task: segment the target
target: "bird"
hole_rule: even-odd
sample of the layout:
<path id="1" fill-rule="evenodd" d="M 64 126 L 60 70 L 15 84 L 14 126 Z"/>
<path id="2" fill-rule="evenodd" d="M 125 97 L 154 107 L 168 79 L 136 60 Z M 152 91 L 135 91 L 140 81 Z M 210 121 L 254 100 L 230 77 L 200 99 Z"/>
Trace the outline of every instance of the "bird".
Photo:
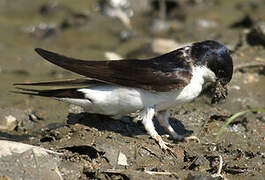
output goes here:
<path id="1" fill-rule="evenodd" d="M 169 143 L 166 143 L 158 133 L 155 128 L 153 121 L 154 116 L 156 116 L 160 125 L 175 139 L 180 140 L 184 140 L 189 137 L 178 134 L 173 128 L 169 122 L 170 114 L 170 108 L 187 103 L 198 97 L 205 88 L 207 84 L 211 84 L 218 89 L 218 87 L 226 87 L 232 78 L 233 72 L 233 61 L 231 55 L 231 51 L 224 45 L 214 40 L 205 40 L 200 42 L 196 42 L 173 51 L 156 57 L 145 59 L 126 59 L 111 61 L 82 60 L 69 57 L 39 48 L 34 49 L 38 54 L 48 61 L 58 66 L 83 76 L 83 78 L 31 83 L 14 83 L 17 89 L 16 93 L 54 98 L 55 99 L 80 106 L 89 113 L 101 114 L 110 116 L 115 119 L 119 119 L 131 113 L 138 112 L 138 116 L 148 134 L 157 142 L 161 149 L 166 150 L 170 149 Z M 43 90 L 23 88 L 17 86 L 80 86 L 64 88 Z"/>

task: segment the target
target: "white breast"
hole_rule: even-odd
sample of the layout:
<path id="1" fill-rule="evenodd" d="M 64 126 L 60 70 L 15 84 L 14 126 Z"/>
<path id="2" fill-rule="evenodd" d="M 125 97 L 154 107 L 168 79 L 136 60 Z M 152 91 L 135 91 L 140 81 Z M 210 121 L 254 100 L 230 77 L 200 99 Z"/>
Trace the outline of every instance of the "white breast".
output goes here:
<path id="1" fill-rule="evenodd" d="M 210 81 L 214 82 L 216 77 L 215 76 L 215 75 L 211 70 L 204 66 L 198 66 L 193 68 L 192 77 L 189 84 L 184 88 L 182 90 L 178 90 L 166 93 L 161 93 L 165 95 L 163 96 L 168 96 L 167 98 L 163 97 L 168 100 L 156 106 L 161 110 L 169 108 L 178 104 L 186 103 L 189 102 L 197 97 L 198 97 L 202 90 L 203 85 L 206 81 Z"/>
<path id="2" fill-rule="evenodd" d="M 186 102 L 191 100 L 195 98 L 201 93 L 203 84 L 205 83 L 205 79 L 207 82 L 208 80 L 213 81 L 215 81 L 215 75 L 211 70 L 204 66 L 196 66 L 198 67 L 194 67 L 191 80 L 189 84 L 182 90 L 177 98 L 177 101 Z"/>

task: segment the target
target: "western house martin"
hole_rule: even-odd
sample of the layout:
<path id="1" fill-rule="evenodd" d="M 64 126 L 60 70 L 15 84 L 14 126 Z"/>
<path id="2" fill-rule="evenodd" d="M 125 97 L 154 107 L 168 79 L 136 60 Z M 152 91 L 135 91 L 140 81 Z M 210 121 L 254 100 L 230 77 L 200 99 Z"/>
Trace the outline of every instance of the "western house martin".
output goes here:
<path id="1" fill-rule="evenodd" d="M 155 113 L 161 126 L 176 139 L 180 140 L 190 137 L 185 137 L 176 133 L 169 122 L 170 113 L 169 109 L 177 105 L 189 102 L 200 95 L 206 84 L 212 84 L 216 91 L 213 101 L 218 101 L 226 97 L 226 84 L 231 80 L 233 72 L 233 64 L 230 52 L 226 47 L 218 42 L 211 40 L 197 42 L 192 44 L 160 56 L 143 60 L 131 59 L 127 60 L 103 61 L 92 61 L 80 60 L 68 57 L 38 48 L 36 48 L 36 52 L 46 60 L 63 68 L 84 76 L 86 77 L 82 79 L 73 79 L 62 81 L 57 81 L 33 83 L 16 83 L 13 85 L 50 86 L 70 86 L 79 85 L 79 88 L 70 88 L 46 90 L 41 90 L 21 88 L 16 88 L 23 91 L 14 91 L 18 93 L 55 98 L 55 99 L 83 107 L 87 112 L 112 116 L 114 118 L 118 119 L 131 113 L 139 112 L 138 117 L 141 121 L 149 135 L 156 140 L 160 147 L 164 150 L 170 150 L 168 143 L 164 142 L 160 135 L 156 132 L 153 122 L 153 118 Z"/>

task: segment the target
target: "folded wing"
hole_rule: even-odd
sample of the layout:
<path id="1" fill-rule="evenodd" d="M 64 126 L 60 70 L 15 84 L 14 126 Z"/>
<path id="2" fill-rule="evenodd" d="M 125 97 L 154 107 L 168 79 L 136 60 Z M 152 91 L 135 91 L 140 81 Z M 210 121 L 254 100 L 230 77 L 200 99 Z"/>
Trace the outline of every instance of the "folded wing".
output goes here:
<path id="1" fill-rule="evenodd" d="M 178 50 L 172 52 L 155 58 L 144 60 L 129 60 L 107 61 L 90 61 L 80 60 L 68 57 L 55 53 L 38 48 L 36 50 L 37 53 L 50 62 L 73 72 L 83 75 L 96 81 L 130 87 L 139 88 L 146 90 L 155 91 L 169 91 L 175 89 L 180 89 L 186 86 L 189 82 L 191 78 L 192 74 L 190 64 L 185 59 L 182 55 L 182 51 Z"/>

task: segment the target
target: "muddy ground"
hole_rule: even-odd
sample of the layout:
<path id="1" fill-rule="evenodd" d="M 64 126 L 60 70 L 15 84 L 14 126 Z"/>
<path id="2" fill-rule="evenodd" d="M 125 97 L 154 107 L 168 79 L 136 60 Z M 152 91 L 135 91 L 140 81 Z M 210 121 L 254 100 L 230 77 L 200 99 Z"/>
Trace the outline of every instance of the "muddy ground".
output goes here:
<path id="1" fill-rule="evenodd" d="M 16 141 L 39 146 L 59 152 L 63 152 L 58 167 L 63 179 L 138 179 L 142 178 L 151 179 L 188 179 L 213 178 L 213 174 L 217 173 L 221 156 L 223 161 L 221 173 L 225 179 L 264 179 L 265 173 L 265 113 L 249 113 L 237 119 L 225 130 L 220 139 L 216 140 L 217 133 L 231 115 L 239 111 L 255 108 L 265 109 L 265 27 L 260 25 L 265 22 L 265 3 L 261 0 L 250 1 L 234 0 L 205 0 L 199 1 L 185 0 L 170 4 L 170 10 L 166 17 L 160 16 L 155 6 L 150 6 L 150 1 L 132 1 L 133 15 L 131 19 L 131 28 L 117 19 L 102 14 L 97 1 L 47 1 L 41 0 L 29 1 L 25 0 L 15 1 L 2 0 L 0 4 L 0 107 L 5 113 L 12 112 L 20 117 L 19 112 L 27 116 L 23 123 L 19 123 L 11 130 L 0 130 L 0 139 Z M 158 54 L 152 48 L 152 44 L 156 38 L 164 38 L 176 41 L 180 46 L 187 43 L 209 39 L 214 39 L 223 43 L 232 50 L 235 67 L 233 78 L 229 86 L 229 94 L 225 103 L 218 105 L 211 105 L 208 97 L 201 97 L 191 103 L 173 108 L 171 122 L 178 133 L 198 136 L 201 142 L 180 142 L 169 138 L 160 126 L 156 126 L 165 141 L 173 144 L 173 148 L 178 154 L 177 158 L 161 150 L 154 140 L 149 137 L 140 123 L 135 123 L 129 118 L 118 121 L 105 116 L 86 114 L 70 107 L 66 104 L 51 99 L 19 95 L 10 93 L 14 88 L 11 83 L 18 82 L 30 82 L 79 77 L 79 76 L 64 70 L 43 60 L 34 52 L 34 48 L 39 47 L 51 50 L 82 59 L 106 59 L 103 54 L 108 51 L 117 53 L 124 57 L 136 58 L 151 57 Z M 244 66 L 250 64 L 255 66 Z"/>

